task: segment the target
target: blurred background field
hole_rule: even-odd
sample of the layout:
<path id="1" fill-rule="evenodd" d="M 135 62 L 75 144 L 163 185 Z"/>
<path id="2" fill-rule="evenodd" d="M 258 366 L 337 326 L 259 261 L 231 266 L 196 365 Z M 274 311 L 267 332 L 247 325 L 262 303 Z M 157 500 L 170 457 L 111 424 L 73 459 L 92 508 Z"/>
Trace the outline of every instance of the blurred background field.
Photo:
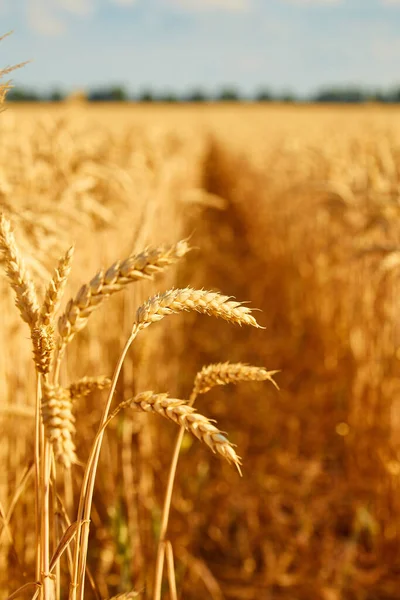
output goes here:
<path id="1" fill-rule="evenodd" d="M 73 242 L 77 246 L 66 301 L 100 269 L 136 250 L 189 236 L 193 251 L 177 267 L 150 285 L 143 283 L 111 299 L 70 346 L 63 381 L 87 375 L 111 374 L 139 303 L 156 290 L 185 285 L 223 291 L 262 310 L 256 317 L 266 330 L 250 331 L 191 314 L 167 319 L 138 339 L 124 367 L 117 398 L 149 388 L 187 398 L 196 372 L 207 362 L 242 361 L 279 370 L 280 393 L 261 382 L 216 388 L 198 401 L 199 409 L 228 432 L 243 460 L 243 478 L 196 442 L 186 439 L 177 476 L 170 530 L 176 561 L 176 578 L 184 599 L 249 599 L 262 598 L 396 600 L 400 565 L 400 392 L 399 381 L 400 333 L 398 315 L 400 247 L 400 107 L 376 105 L 349 106 L 239 105 L 169 106 L 99 105 L 68 103 L 9 105 L 0 116 L 0 208 L 12 220 L 19 243 L 39 286 L 43 284 L 61 254 Z M 175 428 L 148 415 L 126 413 L 109 428 L 96 486 L 89 559 L 101 599 L 133 588 L 150 599 L 157 535 Z M 0 278 L 0 342 L 1 447 L 0 501 L 5 513 L 32 459 L 35 378 L 26 326 L 21 324 L 5 277 Z M 28 482 L 17 502 L 9 527 L 1 529 L 0 586 L 7 594 L 34 577 L 33 485 Z M 75 406 L 79 433 L 78 456 L 84 463 L 99 420 L 104 397 L 100 393 Z M 82 475 L 82 466 L 72 467 L 76 494 Z"/>
<path id="2" fill-rule="evenodd" d="M 212 102 L 202 104 L 190 103 L 165 104 L 161 102 L 153 103 L 108 102 L 94 103 L 72 97 L 71 101 L 53 103 L 49 102 L 27 103 L 8 103 L 6 120 L 10 122 L 17 119 L 20 124 L 29 127 L 36 121 L 49 116 L 55 118 L 72 116 L 76 122 L 89 117 L 91 123 L 101 126 L 106 126 L 107 130 L 118 132 L 129 126 L 169 128 L 177 128 L 181 131 L 188 128 L 192 134 L 197 131 L 201 134 L 209 133 L 225 136 L 225 140 L 244 153 L 250 153 L 251 158 L 263 160 L 266 156 L 259 156 L 260 145 L 266 152 L 271 142 L 283 143 L 285 136 L 290 136 L 290 141 L 299 136 L 308 142 L 314 140 L 321 142 L 325 135 L 333 136 L 338 135 L 345 129 L 346 133 L 359 134 L 365 128 L 372 133 L 378 127 L 381 134 L 391 132 L 394 137 L 400 129 L 400 106 L 396 104 L 385 105 L 377 103 L 345 104 L 302 104 L 271 102 L 272 103 Z"/>

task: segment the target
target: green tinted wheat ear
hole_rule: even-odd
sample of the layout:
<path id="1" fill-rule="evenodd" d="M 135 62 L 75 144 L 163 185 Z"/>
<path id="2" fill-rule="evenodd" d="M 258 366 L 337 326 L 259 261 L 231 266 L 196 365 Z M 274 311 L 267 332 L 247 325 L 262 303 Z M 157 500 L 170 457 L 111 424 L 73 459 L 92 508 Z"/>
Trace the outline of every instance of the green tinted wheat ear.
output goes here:
<path id="1" fill-rule="evenodd" d="M 152 323 L 160 320 L 166 316 L 186 311 L 194 311 L 211 316 L 222 318 L 229 322 L 241 325 L 250 325 L 258 328 L 260 327 L 255 319 L 251 314 L 251 309 L 243 305 L 239 302 L 231 300 L 230 297 L 214 292 L 185 288 L 183 289 L 172 289 L 164 293 L 155 296 L 151 298 L 138 309 L 134 329 L 139 330 L 144 329 Z"/>
<path id="2" fill-rule="evenodd" d="M 139 394 L 123 404 L 142 411 L 147 412 L 156 413 L 170 420 L 183 427 L 201 441 L 208 445 L 214 453 L 218 453 L 222 456 L 230 463 L 234 464 L 240 472 L 240 467 L 241 461 L 231 444 L 218 428 L 214 426 L 208 418 L 198 413 L 183 400 L 170 398 L 167 394 L 155 394 L 151 391 L 147 391 Z"/>
<path id="3" fill-rule="evenodd" d="M 0 216 L 0 251 L 3 256 L 8 277 L 12 287 L 16 295 L 16 305 L 20 312 L 22 318 L 31 328 L 35 326 L 38 320 L 39 311 L 39 307 L 34 284 L 26 268 L 15 241 L 11 228 L 10 223 L 2 213 Z"/>
<path id="4" fill-rule="evenodd" d="M 221 363 L 211 364 L 201 369 L 196 376 L 192 395 L 195 396 L 205 393 L 217 385 L 226 385 L 230 383 L 235 384 L 244 381 L 269 381 L 278 389 L 279 389 L 272 376 L 280 371 L 268 371 L 262 367 L 251 366 L 241 363 L 227 363 Z"/>
<path id="5" fill-rule="evenodd" d="M 52 445 L 56 461 L 68 468 L 76 461 L 75 446 L 73 439 L 75 432 L 75 419 L 72 413 L 72 404 L 69 391 L 59 386 L 54 386 L 44 381 L 43 386 L 43 394 L 41 404 L 41 412 L 46 436 Z"/>
<path id="6" fill-rule="evenodd" d="M 186 240 L 169 247 L 162 247 L 131 256 L 123 261 L 117 261 L 106 271 L 100 271 L 89 283 L 82 286 L 75 298 L 70 300 L 63 315 L 59 318 L 58 329 L 60 337 L 59 348 L 61 352 L 77 333 L 86 326 L 89 317 L 107 297 L 121 290 L 131 283 L 137 281 L 151 278 L 185 255 L 189 250 Z"/>

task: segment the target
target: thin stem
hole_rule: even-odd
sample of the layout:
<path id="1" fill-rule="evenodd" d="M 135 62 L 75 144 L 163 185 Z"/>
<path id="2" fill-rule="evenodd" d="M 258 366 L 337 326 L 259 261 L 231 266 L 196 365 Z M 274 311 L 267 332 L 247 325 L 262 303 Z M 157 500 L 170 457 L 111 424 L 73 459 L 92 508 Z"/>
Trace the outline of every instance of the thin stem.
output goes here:
<path id="1" fill-rule="evenodd" d="M 174 559 L 172 545 L 170 541 L 166 541 L 165 546 L 167 565 L 167 569 L 169 585 L 170 594 L 171 600 L 178 600 L 177 590 L 176 583 L 175 574 Z"/>
<path id="2" fill-rule="evenodd" d="M 64 487 L 67 507 L 72 509 L 73 501 L 72 480 L 70 471 L 69 469 L 64 471 Z M 53 383 L 55 386 L 59 385 L 60 375 L 62 360 L 64 355 L 60 352 L 57 346 L 55 360 L 55 364 L 53 372 Z M 59 561 L 56 568 L 56 600 L 59 600 L 61 595 L 61 566 Z M 54 548 L 56 548 L 59 541 L 59 523 L 58 516 L 55 516 L 54 523 Z M 56 464 L 53 458 L 53 470 L 54 476 L 53 480 L 54 486 L 54 503 L 56 500 L 57 495 L 56 484 Z"/>
<path id="3" fill-rule="evenodd" d="M 161 600 L 162 582 L 162 578 L 164 569 L 165 551 L 165 543 L 162 539 L 160 534 L 157 550 L 156 564 L 154 581 L 153 600 Z"/>
<path id="4" fill-rule="evenodd" d="M 53 600 L 53 588 L 52 577 L 49 570 L 50 562 L 50 488 L 51 466 L 51 455 L 52 449 L 49 441 L 45 437 L 44 442 L 44 456 L 42 474 L 42 484 L 41 529 L 41 578 L 42 584 L 43 600 Z"/>
<path id="5" fill-rule="evenodd" d="M 32 598 L 36 598 L 40 590 L 40 584 L 37 582 L 30 582 L 23 585 L 10 595 L 8 596 L 6 600 L 13 600 L 21 595 L 21 591 L 22 592 L 28 589 L 33 586 L 37 586 L 37 592 L 36 592 L 34 597 Z"/>
<path id="6" fill-rule="evenodd" d="M 35 485 L 35 507 L 36 515 L 35 524 L 36 546 L 36 555 L 35 576 L 37 582 L 40 578 L 41 558 L 41 514 L 40 510 L 41 502 L 41 483 L 40 460 L 43 435 L 41 421 L 41 387 L 40 376 L 38 376 L 36 383 L 36 395 L 35 418 L 35 429 L 34 452 Z"/>
<path id="7" fill-rule="evenodd" d="M 60 372 L 62 360 L 64 354 L 61 352 L 57 346 L 56 353 L 55 365 L 54 369 L 53 380 L 54 385 L 58 385 L 59 381 Z"/>
<path id="8" fill-rule="evenodd" d="M 53 453 L 52 458 L 51 470 L 52 474 L 52 493 L 51 497 L 52 503 L 52 513 L 54 516 L 52 526 L 53 524 L 53 552 L 57 548 L 60 536 L 60 531 L 59 514 L 57 504 L 57 487 L 56 464 L 55 458 Z M 61 566 L 60 561 L 57 561 L 56 567 L 55 569 L 56 573 L 55 578 L 56 579 L 55 584 L 56 589 L 55 592 L 56 600 L 61 600 Z"/>
<path id="9" fill-rule="evenodd" d="M 164 500 L 159 540 L 157 550 L 155 573 L 154 581 L 153 600 L 160 600 L 161 596 L 162 580 L 164 564 L 166 536 L 167 532 L 174 484 L 182 441 L 185 433 L 185 428 L 181 426 L 176 439 L 168 477 L 167 487 Z M 196 392 L 192 390 L 188 405 L 193 406 L 197 396 Z"/>
<path id="10" fill-rule="evenodd" d="M 76 537 L 73 571 L 73 575 L 70 592 L 70 600 L 83 600 L 85 573 L 90 525 L 90 518 L 94 487 L 102 442 L 105 428 L 119 376 L 127 353 L 138 332 L 138 328 L 134 327 L 123 349 L 114 372 L 109 394 L 103 412 L 99 425 L 99 430 L 95 442 L 92 447 L 90 455 L 86 465 L 84 476 L 82 484 L 77 519 L 79 524 Z"/>
<path id="11" fill-rule="evenodd" d="M 38 453 L 36 446 L 41 449 L 39 453 L 42 459 L 40 473 L 40 571 L 38 581 L 42 583 L 41 594 L 42 600 L 53 600 L 54 596 L 53 576 L 51 576 L 49 568 L 50 562 L 50 498 L 51 476 L 52 452 L 52 447 L 50 442 L 45 435 L 40 413 L 40 403 L 42 391 L 42 376 L 38 373 L 37 407 L 36 426 L 38 429 L 37 435 L 40 441 L 35 441 L 35 449 Z"/>
<path id="12" fill-rule="evenodd" d="M 73 485 L 72 474 L 71 469 L 64 469 L 64 492 L 65 506 L 68 514 L 72 514 L 73 504 Z"/>

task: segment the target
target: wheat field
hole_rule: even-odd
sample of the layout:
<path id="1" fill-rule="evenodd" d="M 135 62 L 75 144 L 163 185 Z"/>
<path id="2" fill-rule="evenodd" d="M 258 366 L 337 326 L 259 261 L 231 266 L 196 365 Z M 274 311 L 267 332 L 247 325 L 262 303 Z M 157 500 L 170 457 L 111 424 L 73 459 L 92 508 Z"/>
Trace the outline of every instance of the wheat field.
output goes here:
<path id="1" fill-rule="evenodd" d="M 1 469 L 0 474 L 0 598 L 17 597 L 89 599 L 134 598 L 337 600 L 397 599 L 400 556 L 400 332 L 398 318 L 400 247 L 400 108 L 369 105 L 352 107 L 276 105 L 96 105 L 67 101 L 56 105 L 6 105 L 0 115 L 0 306 Z"/>

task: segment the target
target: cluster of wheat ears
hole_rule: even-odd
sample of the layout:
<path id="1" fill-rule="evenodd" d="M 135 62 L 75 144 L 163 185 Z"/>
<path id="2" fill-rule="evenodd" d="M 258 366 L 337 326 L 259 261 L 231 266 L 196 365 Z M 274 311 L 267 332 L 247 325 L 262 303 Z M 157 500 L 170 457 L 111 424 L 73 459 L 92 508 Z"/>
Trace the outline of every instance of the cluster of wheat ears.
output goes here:
<path id="1" fill-rule="evenodd" d="M 186 240 L 173 245 L 150 249 L 115 262 L 108 269 L 99 271 L 69 302 L 56 324 L 56 318 L 71 269 L 74 249 L 70 247 L 60 259 L 41 300 L 14 237 L 10 223 L 4 214 L 0 214 L 0 257 L 15 295 L 17 308 L 23 321 L 29 326 L 37 379 L 35 413 L 34 460 L 36 549 L 36 580 L 23 585 L 9 596 L 10 600 L 32 589 L 34 598 L 47 599 L 60 598 L 62 593 L 61 557 L 66 555 L 69 577 L 69 596 L 71 600 L 84 599 L 86 573 L 91 584 L 95 577 L 86 566 L 93 493 L 103 437 L 108 424 L 123 409 L 157 413 L 178 425 L 179 429 L 171 464 L 165 497 L 154 579 L 153 597 L 158 600 L 161 595 L 165 556 L 167 560 L 169 589 L 172 599 L 177 597 L 173 563 L 173 551 L 167 533 L 173 487 L 184 431 L 189 432 L 240 470 L 241 461 L 232 444 L 210 419 L 198 413 L 193 407 L 196 397 L 215 386 L 242 381 L 272 381 L 275 372 L 239 363 L 212 364 L 197 374 L 189 400 L 171 398 L 168 394 L 144 391 L 121 402 L 111 411 L 117 384 L 127 352 L 138 334 L 154 323 L 170 315 L 191 311 L 220 318 L 234 324 L 259 327 L 249 308 L 219 293 L 187 288 L 170 290 L 153 296 L 139 307 L 129 337 L 124 346 L 112 377 L 102 375 L 87 377 L 66 384 L 60 380 L 61 366 L 68 344 L 87 324 L 89 317 L 109 297 L 134 282 L 151 279 L 184 256 L 190 250 Z M 74 405 L 95 390 L 107 390 L 108 394 L 98 428 L 85 466 L 78 507 L 73 506 L 71 472 L 78 461 L 75 444 L 76 420 L 74 416 Z M 0 86 L 0 102 L 4 99 L 9 84 Z M 137 595 L 133 589 L 117 597 L 126 599 Z M 65 525 L 60 530 L 56 516 L 61 512 Z M 11 72 L 14 68 L 0 70 L 0 78 Z M 10 512 L 4 522 L 6 529 L 11 516 Z"/>
<path id="2" fill-rule="evenodd" d="M 132 328 L 111 378 L 101 375 L 66 384 L 60 381 L 60 369 L 67 345 L 86 325 L 91 314 L 100 307 L 107 298 L 134 282 L 152 278 L 185 255 L 189 249 L 186 240 L 171 246 L 148 250 L 116 262 L 106 270 L 100 270 L 68 303 L 56 326 L 55 319 L 71 268 L 74 248 L 69 248 L 58 263 L 41 301 L 18 248 L 9 222 L 3 214 L 0 218 L 0 248 L 9 281 L 15 293 L 17 308 L 30 329 L 37 380 L 34 469 L 36 508 L 36 581 L 25 585 L 10 596 L 10 600 L 30 586 L 37 587 L 34 596 L 48 600 L 61 597 L 60 558 L 66 550 L 70 575 L 70 600 L 83 600 L 92 502 L 98 462 L 104 434 L 108 424 L 122 410 L 127 408 L 158 414 L 176 423 L 180 428 L 173 455 L 164 505 L 161 532 L 158 547 L 153 595 L 154 599 L 160 599 L 165 555 L 168 561 L 168 578 L 172 596 L 176 598 L 172 548 L 167 537 L 168 520 L 175 474 L 184 430 L 188 431 L 240 470 L 240 460 L 232 444 L 210 419 L 198 413 L 193 407 L 196 397 L 215 386 L 242 381 L 272 381 L 275 372 L 242 364 L 221 363 L 207 366 L 197 374 L 189 400 L 170 398 L 168 394 L 144 391 L 121 402 L 111 411 L 116 385 L 128 350 L 139 333 L 165 317 L 189 310 L 223 319 L 233 324 L 260 327 L 248 307 L 219 293 L 188 288 L 174 289 L 152 296 L 138 308 Z M 76 462 L 74 404 L 94 390 L 108 390 L 100 423 L 86 463 L 76 516 L 71 524 L 68 515 L 72 506 L 63 506 L 66 529 L 58 534 L 51 506 L 64 503 L 60 490 L 62 478 L 67 498 L 70 472 Z"/>

